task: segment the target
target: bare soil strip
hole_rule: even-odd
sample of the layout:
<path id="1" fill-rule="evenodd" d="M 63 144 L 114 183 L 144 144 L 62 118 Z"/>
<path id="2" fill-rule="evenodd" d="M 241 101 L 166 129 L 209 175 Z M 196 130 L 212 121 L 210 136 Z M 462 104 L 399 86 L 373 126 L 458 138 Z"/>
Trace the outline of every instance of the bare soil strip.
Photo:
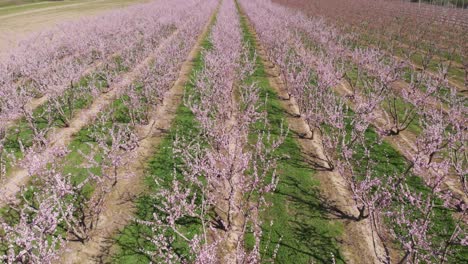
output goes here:
<path id="1" fill-rule="evenodd" d="M 139 146 L 136 151 L 137 158 L 135 158 L 128 168 L 122 168 L 120 175 L 134 174 L 131 178 L 121 178 L 106 199 L 104 203 L 104 210 L 101 215 L 96 227 L 90 235 L 90 240 L 84 243 L 74 242 L 70 242 L 67 250 L 62 257 L 60 263 L 99 263 L 108 262 L 108 258 L 112 255 L 113 245 L 113 237 L 132 220 L 135 210 L 134 201 L 145 189 L 142 183 L 145 173 L 145 166 L 149 158 L 154 155 L 157 146 L 165 136 L 165 132 L 170 128 L 178 107 L 182 101 L 185 85 L 189 80 L 194 65 L 194 61 L 196 57 L 201 50 L 201 44 L 206 37 L 209 31 L 210 25 L 214 19 L 216 11 L 215 11 L 199 37 L 196 44 L 183 64 L 178 78 L 171 89 L 167 93 L 164 98 L 162 104 L 158 105 L 151 115 L 151 119 L 148 125 L 141 128 L 139 134 L 147 136 L 139 142 Z"/>
<path id="2" fill-rule="evenodd" d="M 90 107 L 77 113 L 70 123 L 69 127 L 55 129 L 48 137 L 50 144 L 48 148 L 41 153 L 41 158 L 45 166 L 46 161 L 52 162 L 54 157 L 54 153 L 58 147 L 66 147 L 72 140 L 75 134 L 87 125 L 91 124 L 100 112 L 104 110 L 123 92 L 125 88 L 132 84 L 133 81 L 140 76 L 141 72 L 155 59 L 157 52 L 169 44 L 171 40 L 177 35 L 178 30 L 176 30 L 160 44 L 157 50 L 134 68 L 134 70 L 123 75 L 119 82 L 111 86 L 109 91 L 95 99 Z M 27 169 L 18 165 L 7 175 L 5 183 L 0 189 L 0 207 L 5 205 L 9 200 L 14 198 L 16 194 L 20 191 L 21 187 L 27 183 L 30 177 Z"/>
<path id="3" fill-rule="evenodd" d="M 357 222 L 357 221 L 346 219 L 337 219 L 345 226 L 341 244 L 341 249 L 348 263 L 381 263 L 374 254 L 376 250 L 381 257 L 385 254 L 383 246 L 376 241 L 375 246 L 371 229 L 371 225 L 368 219 Z M 349 215 L 358 215 L 358 212 L 353 202 L 351 193 L 347 190 L 346 185 L 342 177 L 335 172 L 325 171 L 318 170 L 315 176 L 320 182 L 320 187 L 321 191 L 328 201 L 333 201 L 333 205 L 341 211 Z M 276 72 L 274 68 L 274 64 L 268 61 L 265 50 L 261 45 L 258 37 L 250 22 L 249 28 L 256 40 L 258 54 L 265 66 L 270 84 L 280 97 L 288 97 L 281 80 Z M 292 132 L 297 135 L 306 135 L 310 134 L 310 129 L 304 120 L 300 118 L 293 117 L 294 113 L 298 113 L 298 107 L 293 97 L 291 100 L 282 100 L 281 103 L 284 110 L 292 115 L 287 115 L 287 121 Z M 315 156 L 321 159 L 325 158 L 323 149 L 317 136 L 313 140 L 304 138 L 295 137 L 301 148 L 305 160 L 310 160 L 310 156 Z"/>

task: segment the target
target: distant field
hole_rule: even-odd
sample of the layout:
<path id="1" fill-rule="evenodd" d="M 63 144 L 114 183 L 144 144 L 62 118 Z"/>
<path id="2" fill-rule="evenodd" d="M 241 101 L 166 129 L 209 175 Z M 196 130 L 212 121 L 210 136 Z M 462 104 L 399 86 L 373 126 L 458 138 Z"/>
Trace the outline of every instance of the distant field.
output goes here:
<path id="1" fill-rule="evenodd" d="M 44 2 L 43 0 L 0 0 L 0 7 L 4 7 L 11 6 L 19 5 L 31 3 Z"/>
<path id="2" fill-rule="evenodd" d="M 53 1 L 31 0 L 0 0 L 0 54 L 16 45 L 19 39 L 23 38 L 33 32 L 42 30 L 61 22 L 73 20 L 85 16 L 95 15 L 107 10 L 124 7 L 134 3 L 145 2 L 148 0 L 69 0 Z"/>
<path id="3" fill-rule="evenodd" d="M 48 1 L 46 0 L 0 0 L 0 8 L 3 7 L 15 6 L 27 4 L 45 2 L 64 2 L 65 0 Z"/>
<path id="4" fill-rule="evenodd" d="M 0 0 L 0 17 L 6 15 L 11 15 L 27 11 L 40 10 L 47 8 L 63 6 L 67 6 L 72 4 L 84 2 L 89 1 L 94 1 L 92 0 L 72 0 L 50 1 L 44 1 L 42 0 L 38 1 L 30 0 L 32 1 L 27 0 L 21 1 L 10 1 L 12 0 L 2 1 Z"/>
<path id="5" fill-rule="evenodd" d="M 459 7 L 468 8 L 468 3 L 467 1 L 459 0 L 420 0 L 422 1 L 416 0 L 412 0 L 410 1 L 415 3 L 418 2 L 422 2 L 427 3 L 440 5 L 447 6 L 454 6 Z"/>
<path id="6" fill-rule="evenodd" d="M 121 6 L 122 4 L 136 2 L 143 2 L 146 0 L 0 0 L 0 19 L 4 16 L 11 16 L 28 11 L 37 12 L 46 10 L 50 10 L 52 8 L 65 8 L 85 5 L 88 6 L 84 9 L 93 9 L 103 5 L 114 6 Z"/>
<path id="7" fill-rule="evenodd" d="M 79 0 L 75 1 L 73 0 L 51 1 L 32 1 L 34 0 L 28 1 L 12 1 L 10 0 L 6 1 L 2 1 L 0 0 L 0 15 L 11 14 L 24 11 L 45 8 L 43 7 L 59 6 L 68 5 L 73 3 L 74 2 L 79 2 Z"/>

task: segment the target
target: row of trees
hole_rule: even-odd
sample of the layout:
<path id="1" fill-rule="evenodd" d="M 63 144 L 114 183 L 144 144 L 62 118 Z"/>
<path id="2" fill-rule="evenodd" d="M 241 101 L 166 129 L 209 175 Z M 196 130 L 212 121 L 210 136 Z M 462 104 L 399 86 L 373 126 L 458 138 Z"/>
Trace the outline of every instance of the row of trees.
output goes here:
<path id="1" fill-rule="evenodd" d="M 28 106 L 27 100 L 29 97 L 22 87 L 5 91 L 13 94 L 7 98 L 8 103 L 19 107 L 23 119 L 14 124 L 10 122 L 2 123 L 4 133 L 3 151 L 2 155 L 8 167 L 13 168 L 17 157 L 22 157 L 27 160 L 31 153 L 43 153 L 44 164 L 53 160 L 53 156 L 47 154 L 51 152 L 52 148 L 69 143 L 60 138 L 65 136 L 61 131 L 72 131 L 76 128 L 81 129 L 96 117 L 82 116 L 82 109 L 88 107 L 96 101 L 98 105 L 105 98 L 110 97 L 109 104 L 120 95 L 126 103 L 129 99 L 127 86 L 140 77 L 142 83 L 150 71 L 157 73 L 158 78 L 152 78 L 153 83 L 146 85 L 146 94 L 151 93 L 158 89 L 165 90 L 169 79 L 176 76 L 170 76 L 171 72 L 162 72 L 149 66 L 152 59 L 156 58 L 162 50 L 173 53 L 180 48 L 174 47 L 170 50 L 161 48 L 172 44 L 170 42 L 176 29 L 168 29 L 169 25 L 179 29 L 188 26 L 181 21 L 173 24 L 166 24 L 166 21 L 174 16 L 186 16 L 188 11 L 201 1 L 193 1 L 186 6 L 160 2 L 159 4 L 172 12 L 157 18 L 147 17 L 141 25 L 128 26 L 127 30 L 135 30 L 129 35 L 135 35 L 137 31 L 144 38 L 127 37 L 131 43 L 121 43 L 119 54 L 113 54 L 107 62 L 103 61 L 102 71 L 96 70 L 92 76 L 85 76 L 75 84 L 71 82 L 70 86 L 64 90 L 55 86 L 47 87 L 49 91 L 48 100 L 41 106 L 35 109 Z M 148 106 L 156 104 L 155 96 L 151 97 L 147 95 L 146 106 L 140 103 L 141 110 L 149 110 Z M 169 67 L 179 62 L 180 58 L 176 58 L 163 67 Z M 87 54 L 84 50 L 80 53 L 88 55 L 95 52 L 90 47 Z M 116 15 L 125 17 L 132 13 L 123 12 Z M 11 175 L 6 181 L 16 181 L 15 175 Z M 114 62 L 116 67 L 108 67 Z M 135 94 L 131 95 L 135 103 Z M 74 30 L 74 23 L 69 30 Z M 138 105 L 128 104 L 135 108 Z M 100 104 L 102 109 L 106 104 Z M 134 91 L 139 87 L 134 86 Z M 10 185 L 5 184 L 5 189 Z M 99 28 L 104 26 L 97 24 Z M 155 83 L 159 86 L 151 86 Z M 8 111 L 9 114 L 15 111 Z M 66 70 L 65 66 L 62 70 Z"/>
<path id="2" fill-rule="evenodd" d="M 447 109 L 435 108 L 427 99 L 445 84 L 444 72 L 435 78 L 429 75 L 414 73 L 414 82 L 402 94 L 410 108 L 401 112 L 396 103 L 401 94 L 393 93 L 392 84 L 400 77 L 399 64 L 390 62 L 375 49 L 355 49 L 351 54 L 339 32 L 326 25 L 319 19 L 312 19 L 262 0 L 253 2 L 242 2 L 266 49 L 271 61 L 277 65 L 282 80 L 292 98 L 297 102 L 301 118 L 308 124 L 311 130 L 311 138 L 319 141 L 323 147 L 323 154 L 317 156 L 324 161 L 322 166 L 341 175 L 345 181 L 355 203 L 358 215 L 352 217 L 358 221 L 368 217 L 379 241 L 385 244 L 400 240 L 404 254 L 401 261 L 418 262 L 446 262 L 454 245 L 461 244 L 466 245 L 466 233 L 462 231 L 466 216 L 466 192 L 462 192 L 462 197 L 455 197 L 446 185 L 454 173 L 459 176 L 461 184 L 465 186 L 466 168 L 466 133 L 465 122 L 466 110 L 453 89 Z M 422 130 L 415 142 L 416 150 L 407 155 L 409 164 L 406 169 L 383 174 L 377 170 L 377 163 L 392 162 L 389 158 L 374 156 L 383 154 L 375 151 L 380 141 L 371 141 L 368 135 L 370 126 L 374 125 L 381 129 L 383 135 L 396 135 L 415 120 L 416 115 L 419 119 L 419 125 Z M 358 77 L 354 82 L 354 92 L 345 97 L 337 95 L 334 91 L 347 79 L 349 58 L 354 59 L 353 67 L 357 67 Z M 459 211 L 453 216 L 455 223 L 448 229 L 436 231 L 434 216 L 441 207 Z M 422 175 L 428 190 L 421 191 L 408 186 L 411 173 Z M 379 126 L 380 111 L 389 111 L 389 128 Z M 306 46 L 303 33 L 312 41 L 313 48 Z M 379 258 L 386 263 L 390 261 L 388 254 Z M 380 107 L 384 102 L 389 102 L 389 108 Z M 388 219 L 400 219 L 395 222 Z"/>
<path id="3" fill-rule="evenodd" d="M 158 45 L 163 36 L 167 36 L 184 22 L 173 18 L 173 13 L 185 12 L 182 16 L 188 15 L 187 9 L 181 10 L 182 2 L 177 5 L 166 2 L 153 2 L 153 3 L 137 5 L 123 10 L 109 12 L 105 15 L 62 24 L 48 31 L 39 33 L 23 41 L 17 49 L 10 51 L 0 65 L 0 93 L 2 97 L 0 104 L 0 110 L 2 123 L 18 117 L 30 115 L 34 104 L 30 104 L 32 99 L 44 96 L 49 97 L 54 101 L 77 97 L 81 93 L 75 92 L 83 83 L 84 77 L 89 86 L 97 86 L 101 92 L 106 92 L 106 87 L 117 81 L 121 72 L 130 69 L 149 55 Z M 73 36 L 68 32 L 74 32 Z"/>
<path id="4" fill-rule="evenodd" d="M 410 0 L 410 2 L 415 3 L 423 4 L 426 3 L 434 5 L 440 5 L 448 7 L 457 7 L 466 8 L 468 7 L 468 3 L 464 0 Z"/>
<path id="5" fill-rule="evenodd" d="M 97 227 L 108 196 L 121 178 L 134 176 L 132 172 L 124 169 L 138 159 L 139 141 L 144 135 L 139 135 L 139 128 L 158 117 L 153 116 L 155 107 L 162 100 L 177 78 L 180 67 L 195 43 L 210 14 L 216 5 L 215 1 L 193 1 L 185 5 L 166 1 L 164 5 L 172 7 L 171 19 L 180 20 L 183 16 L 186 23 L 181 23 L 176 33 L 165 46 L 158 50 L 156 60 L 139 75 L 134 84 L 125 88 L 118 102 L 124 102 L 110 107 L 97 116 L 94 123 L 82 131 L 87 135 L 89 143 L 85 143 L 77 150 L 64 147 L 54 149 L 54 158 L 44 163 L 41 159 L 42 153 L 38 152 L 28 155 L 29 159 L 24 165 L 34 180 L 28 187 L 23 188 L 17 199 L 13 200 L 2 212 L 0 224 L 0 259 L 7 263 L 51 263 L 57 260 L 70 241 L 85 243 L 90 239 L 91 232 Z M 72 152 L 80 157 L 81 162 L 71 157 Z M 145 93 L 150 93 L 152 97 L 146 97 Z"/>
<path id="6" fill-rule="evenodd" d="M 329 34 L 318 34 L 313 24 L 308 24 L 307 19 L 302 21 L 296 21 L 291 26 L 306 33 L 322 52 L 329 56 L 338 72 L 336 76 L 342 76 L 343 81 L 340 86 L 352 91 L 347 91 L 346 95 L 354 106 L 354 111 L 367 116 L 372 115 L 367 121 L 375 126 L 379 133 L 386 136 L 397 136 L 404 132 L 403 138 L 419 138 L 424 137 L 424 133 L 413 132 L 416 127 L 422 131 L 426 125 L 424 119 L 432 109 L 437 109 L 443 115 L 452 120 L 445 131 L 451 130 L 449 126 L 458 127 L 452 135 L 458 136 L 440 135 L 447 140 L 441 140 L 443 148 L 448 152 L 459 148 L 457 139 L 464 136 L 466 114 L 467 110 L 456 88 L 448 86 L 447 79 L 447 67 L 441 65 L 438 73 L 434 74 L 424 70 L 421 72 L 417 71 L 405 72 L 405 63 L 389 57 L 378 49 L 362 48 L 349 48 L 346 44 L 346 37 L 339 34 L 335 29 L 328 27 Z M 411 160 L 419 151 L 415 143 L 409 142 L 409 146 L 400 146 L 400 151 L 404 152 L 405 156 Z M 460 181 L 459 186 L 451 189 L 464 191 L 465 178 L 463 174 L 456 173 Z M 409 82 L 401 81 L 404 75 L 409 75 Z M 447 94 L 442 93 L 443 89 L 450 89 Z M 466 162 L 466 159 L 458 159 L 458 162 Z M 327 28 L 320 22 L 317 26 Z M 413 131 L 408 131 L 411 126 Z"/>
<path id="7" fill-rule="evenodd" d="M 414 63 L 413 67 L 417 69 L 423 68 L 437 72 L 437 64 L 444 64 L 448 69 L 451 84 L 456 85 L 460 90 L 465 90 L 468 84 L 467 35 L 468 26 L 467 11 L 460 9 L 454 9 L 425 5 L 416 5 L 409 3 L 394 1 L 370 1 L 366 0 L 350 1 L 335 0 L 329 1 L 318 1 L 313 5 L 306 1 L 300 0 L 276 0 L 280 3 L 303 10 L 308 14 L 317 17 L 323 17 L 332 23 L 339 25 L 343 32 L 353 36 L 354 45 L 375 46 L 392 55 Z"/>
<path id="8" fill-rule="evenodd" d="M 297 118 L 302 118 L 310 127 L 309 139 L 319 142 L 323 148 L 315 154 L 321 167 L 344 179 L 356 208 L 356 214 L 348 217 L 358 222 L 368 218 L 376 242 L 387 247 L 397 241 L 403 252 L 400 262 L 448 262 L 460 245 L 467 246 L 466 228 L 466 108 L 454 88 L 443 103 L 432 99 L 441 88 L 447 86 L 447 73 L 443 69 L 436 75 L 412 72 L 410 86 L 397 91 L 393 85 L 402 77 L 402 65 L 376 49 L 349 49 L 347 38 L 320 19 L 312 19 L 262 0 L 253 1 L 241 0 L 242 5 L 256 29 L 270 59 L 276 66 L 290 100 L 298 106 Z M 276 137 L 268 133 L 268 120 L 261 101 L 259 88 L 248 80 L 254 74 L 256 58 L 248 45 L 243 42 L 235 1 L 223 1 L 209 39 L 213 46 L 203 51 L 203 69 L 196 73 L 193 90 L 188 91 L 184 102 L 194 115 L 198 132 L 194 138 L 175 137 L 172 150 L 178 163 L 168 183 L 156 178 L 159 190 L 155 195 L 156 211 L 151 221 L 139 221 L 151 229 L 152 235 L 148 238 L 155 250 L 139 249 L 155 262 L 238 263 L 261 263 L 262 221 L 260 215 L 267 205 L 266 195 L 275 190 L 277 184 L 275 150 L 283 142 L 283 135 Z M 70 149 L 50 145 L 46 135 L 53 122 L 39 126 L 37 112 L 23 115 L 37 142 L 38 148 L 27 146 L 17 138 L 19 147 L 26 153 L 23 165 L 36 180 L 3 210 L 0 225 L 0 259 L 8 263 L 49 263 L 57 260 L 69 241 L 86 242 L 99 223 L 106 199 L 121 178 L 134 176 L 122 169 L 138 158 L 139 127 L 152 127 L 153 109 L 162 102 L 177 76 L 180 65 L 194 44 L 216 1 L 195 0 L 190 2 L 159 2 L 171 11 L 159 18 L 145 20 L 136 26 L 144 37 L 136 39 L 129 50 L 124 46 L 109 55 L 119 68 L 114 77 L 98 77 L 106 84 L 110 78 L 118 80 L 119 72 L 129 70 L 157 47 L 164 35 L 175 30 L 175 34 L 156 53 L 150 66 L 141 68 L 130 85 L 122 87 L 118 100 L 93 119 L 95 124 L 85 130 L 90 142 L 86 151 L 79 151 L 83 164 L 71 164 L 74 173 L 68 173 Z M 415 149 L 406 154 L 408 162 L 403 169 L 379 171 L 383 163 L 392 164 L 395 157 L 383 157 L 377 152 L 386 136 L 395 137 L 417 122 L 421 130 L 414 141 Z M 56 94 L 66 97 L 60 101 L 50 92 L 49 100 L 43 115 L 58 114 L 64 125 L 77 98 L 100 94 L 103 90 L 90 88 L 89 83 L 78 88 L 75 79 L 67 79 L 71 84 L 66 90 L 54 85 L 44 85 L 50 91 L 57 87 Z M 6 173 L 15 157 L 8 150 L 11 133 L 5 126 L 0 129 L 0 173 Z M 58 63 L 88 58 L 95 49 L 89 48 L 77 57 L 68 51 L 52 59 Z M 10 80 L 14 87 L 27 83 L 27 89 L 35 87 L 34 74 L 27 75 L 23 72 Z M 453 174 L 459 177 L 464 197 L 456 197 L 447 187 Z M 450 223 L 439 223 L 438 215 L 450 211 Z M 421 175 L 425 186 L 413 186 L 413 174 Z M 389 251 L 377 256 L 384 264 L 391 261 Z M 198 232 L 187 231 L 185 223 L 196 223 Z M 53 80 L 64 67 L 49 68 Z M 335 92 L 340 85 L 350 90 L 342 97 Z M 374 126 L 382 133 L 375 139 L 369 136 Z M 247 248 L 245 239 L 253 236 L 253 244 Z M 7 95 L 28 90 L 12 88 Z M 53 154 L 43 161 L 44 149 Z M 18 68 L 2 65 L 3 71 Z M 402 110 L 398 100 L 403 100 L 406 108 Z M 102 42 L 97 38 L 90 47 Z M 189 250 L 181 254 L 180 246 Z"/>
<path id="9" fill-rule="evenodd" d="M 251 56 L 249 48 L 242 40 L 239 19 L 234 1 L 223 1 L 221 5 L 209 39 L 213 46 L 202 53 L 203 69 L 197 72 L 193 89 L 186 98 L 185 103 L 193 113 L 199 127 L 199 134 L 194 138 L 177 137 L 173 143 L 174 157 L 182 162 L 175 167 L 173 177 L 166 184 L 157 179 L 160 189 L 155 197 L 157 209 L 153 221 L 140 221 L 151 227 L 153 234 L 150 239 L 156 250 L 152 252 L 144 252 L 156 263 L 178 263 L 182 262 L 205 263 L 261 263 L 262 221 L 260 215 L 267 204 L 264 196 L 275 189 L 277 182 L 275 174 L 276 161 L 272 152 L 282 143 L 282 136 L 274 138 L 266 132 L 267 128 L 266 114 L 260 110 L 259 89 L 255 84 L 248 84 L 247 80 L 254 72 L 256 58 Z M 199 233 L 186 232 L 185 223 L 197 222 Z M 182 242 L 189 251 L 187 255 L 176 253 Z M 246 249 L 246 238 L 249 233 L 253 236 L 253 245 Z M 254 124 L 262 124 L 263 131 L 253 130 Z"/>

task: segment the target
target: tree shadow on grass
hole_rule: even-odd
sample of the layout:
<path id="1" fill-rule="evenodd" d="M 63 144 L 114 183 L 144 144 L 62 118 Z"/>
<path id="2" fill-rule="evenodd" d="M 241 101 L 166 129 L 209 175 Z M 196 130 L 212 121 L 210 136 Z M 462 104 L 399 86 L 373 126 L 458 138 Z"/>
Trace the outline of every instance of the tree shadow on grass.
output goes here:
<path id="1" fill-rule="evenodd" d="M 287 183 L 290 187 L 296 189 L 296 194 L 279 193 L 286 196 L 291 200 L 297 203 L 299 203 L 308 208 L 307 210 L 311 210 L 319 212 L 324 215 L 323 218 L 330 220 L 336 220 L 336 219 L 357 221 L 359 219 L 357 217 L 346 212 L 340 209 L 336 202 L 324 196 L 321 192 L 318 186 L 316 186 L 310 189 L 306 189 L 298 180 L 291 177 Z"/>
<path id="2" fill-rule="evenodd" d="M 317 186 L 309 184 L 304 184 L 296 177 L 286 176 L 281 179 L 281 183 L 275 194 L 283 197 L 287 216 L 286 222 L 271 226 L 272 231 L 276 233 L 271 240 L 266 242 L 280 247 L 278 253 L 277 263 L 331 263 L 333 256 L 338 263 L 346 263 L 339 250 L 339 244 L 342 242 L 339 240 L 340 230 L 340 226 L 332 221 L 334 218 L 330 217 L 329 210 L 323 204 L 324 202 Z"/>
<path id="3" fill-rule="evenodd" d="M 329 167 L 326 165 L 327 161 L 326 159 L 321 158 L 315 154 L 311 152 L 309 152 L 301 151 L 305 161 L 309 166 L 318 171 L 331 171 Z"/>
<path id="4" fill-rule="evenodd" d="M 119 263 L 150 263 L 151 259 L 147 255 L 143 253 L 143 250 L 151 250 L 152 246 L 150 242 L 144 237 L 148 236 L 151 232 L 149 227 L 135 223 L 133 223 L 125 228 L 114 241 L 117 246 L 118 246 L 119 250 L 112 258 L 112 262 Z"/>

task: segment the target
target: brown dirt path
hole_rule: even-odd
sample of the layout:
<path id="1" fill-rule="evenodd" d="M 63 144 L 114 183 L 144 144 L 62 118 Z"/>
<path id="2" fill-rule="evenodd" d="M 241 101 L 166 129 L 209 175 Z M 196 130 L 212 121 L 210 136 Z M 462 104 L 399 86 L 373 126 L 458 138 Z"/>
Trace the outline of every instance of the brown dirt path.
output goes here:
<path id="1" fill-rule="evenodd" d="M 158 50 L 160 50 L 170 43 L 171 39 L 179 32 L 176 29 L 170 36 L 163 40 L 159 47 L 148 57 L 134 68 L 131 72 L 125 73 L 119 81 L 111 86 L 109 92 L 101 95 L 93 101 L 92 105 L 88 108 L 76 113 L 74 117 L 71 121 L 69 127 L 61 128 L 57 128 L 48 135 L 48 139 L 50 143 L 49 147 L 41 153 L 40 158 L 44 166 L 49 162 L 52 162 L 54 158 L 54 153 L 58 147 L 66 147 L 72 140 L 75 134 L 87 125 L 92 123 L 99 113 L 108 107 L 123 91 L 127 87 L 131 84 L 150 63 L 155 57 Z M 27 169 L 20 165 L 14 168 L 8 173 L 4 184 L 0 188 L 0 207 L 5 206 L 8 201 L 14 198 L 16 194 L 20 191 L 21 187 L 27 183 L 30 177 Z M 27 160 L 33 156 L 27 156 L 22 160 Z"/>
<path id="2" fill-rule="evenodd" d="M 377 237 L 374 241 L 371 229 L 371 225 L 368 219 L 357 222 L 353 220 L 345 219 L 336 219 L 345 226 L 340 244 L 342 253 L 348 263 L 381 263 L 374 252 L 378 252 L 379 257 L 385 255 L 383 246 L 378 241 Z M 343 178 L 335 172 L 325 171 L 318 170 L 315 176 L 320 182 L 320 186 L 321 192 L 328 201 L 332 201 L 334 206 L 343 212 L 349 215 L 358 215 L 358 211 L 355 207 L 351 194 L 347 188 Z M 257 51 L 265 67 L 271 87 L 275 90 L 280 98 L 288 98 L 284 86 L 275 69 L 275 65 L 268 60 L 264 49 L 261 45 L 255 30 L 249 22 L 249 27 L 251 32 L 256 39 Z M 293 97 L 291 100 L 281 100 L 281 104 L 284 110 L 288 113 L 286 118 L 290 129 L 295 135 L 306 135 L 310 134 L 310 129 L 304 120 L 293 116 L 298 113 L 298 107 Z M 325 157 L 323 149 L 317 136 L 313 140 L 296 136 L 294 137 L 299 144 L 306 160 L 310 160 L 310 154 L 322 159 Z M 246 17 L 244 12 L 242 15 Z"/>
<path id="3" fill-rule="evenodd" d="M 104 210 L 101 215 L 97 225 L 90 235 L 90 240 L 83 244 L 76 242 L 70 242 L 66 251 L 62 257 L 60 263 L 101 263 L 108 262 L 108 259 L 114 250 L 112 238 L 127 224 L 132 220 L 135 210 L 134 199 L 145 190 L 142 181 L 145 174 L 145 165 L 150 157 L 155 153 L 157 146 L 165 136 L 164 131 L 169 130 L 176 113 L 177 109 L 182 101 L 185 85 L 188 81 L 194 65 L 194 60 L 201 50 L 201 44 L 209 32 L 210 25 L 214 19 L 215 11 L 199 37 L 196 44 L 191 51 L 187 59 L 183 64 L 178 78 L 171 89 L 167 93 L 164 98 L 162 104 L 158 105 L 151 115 L 151 119 L 148 125 L 141 128 L 139 134 L 147 136 L 139 142 L 139 146 L 137 150 L 137 159 L 132 162 L 129 167 L 121 170 L 120 175 L 125 175 L 132 172 L 134 177 L 121 179 L 113 189 L 104 202 Z"/>

